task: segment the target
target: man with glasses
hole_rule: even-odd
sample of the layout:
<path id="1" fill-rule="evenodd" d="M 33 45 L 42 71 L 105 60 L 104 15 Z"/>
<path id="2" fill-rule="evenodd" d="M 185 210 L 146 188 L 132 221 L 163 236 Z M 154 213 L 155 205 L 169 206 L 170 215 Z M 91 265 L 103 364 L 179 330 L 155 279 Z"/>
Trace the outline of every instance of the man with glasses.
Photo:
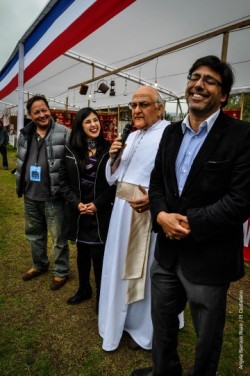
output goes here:
<path id="1" fill-rule="evenodd" d="M 154 367 L 135 370 L 132 376 L 182 376 L 182 368 L 177 350 L 178 338 L 178 316 L 188 301 L 197 338 L 194 363 L 188 374 L 190 376 L 215 376 L 218 366 L 222 346 L 226 312 L 226 297 L 230 282 L 240 279 L 244 273 L 244 265 L 242 252 L 243 244 L 243 224 L 250 215 L 250 124 L 230 117 L 222 112 L 222 107 L 226 105 L 234 79 L 231 67 L 214 56 L 206 56 L 197 60 L 190 69 L 185 93 L 189 112 L 183 121 L 168 126 L 163 135 L 156 158 L 150 181 L 149 196 L 154 231 L 158 232 L 155 254 L 155 260 L 151 268 L 152 306 L 152 317 L 154 332 L 152 355 Z"/>
<path id="2" fill-rule="evenodd" d="M 51 115 L 47 99 L 41 95 L 35 95 L 29 99 L 26 106 L 31 122 L 21 129 L 18 141 L 18 158 L 16 176 L 18 198 L 24 195 L 25 224 L 25 233 L 30 243 L 32 256 L 33 266 L 23 276 L 23 281 L 29 281 L 48 271 L 49 265 L 49 261 L 47 251 L 47 231 L 49 230 L 53 243 L 53 255 L 54 259 L 53 278 L 50 286 L 51 290 L 59 290 L 66 282 L 69 275 L 69 250 L 67 241 L 63 236 L 61 227 L 64 213 L 64 202 L 59 189 L 58 177 L 60 162 L 64 155 L 65 145 L 69 141 L 70 129 L 55 123 Z"/>
<path id="3" fill-rule="evenodd" d="M 164 103 L 158 92 L 153 87 L 140 87 L 134 94 L 130 106 L 132 110 L 132 121 L 137 130 L 131 133 L 128 137 L 125 147 L 122 145 L 121 138 L 117 138 L 110 147 L 110 159 L 106 168 L 106 176 L 110 185 L 117 184 L 117 192 L 111 218 L 104 256 L 99 309 L 99 332 L 103 339 L 103 349 L 108 352 L 117 349 L 124 331 L 130 335 L 129 348 L 133 350 L 143 348 L 150 351 L 152 344 L 152 326 L 150 310 L 150 285 L 149 268 L 152 262 L 156 236 L 151 231 L 151 218 L 149 210 L 148 189 L 150 175 L 161 136 L 168 123 L 166 120 L 162 120 L 164 111 Z M 113 157 L 120 149 L 123 149 L 116 161 L 112 165 Z"/>

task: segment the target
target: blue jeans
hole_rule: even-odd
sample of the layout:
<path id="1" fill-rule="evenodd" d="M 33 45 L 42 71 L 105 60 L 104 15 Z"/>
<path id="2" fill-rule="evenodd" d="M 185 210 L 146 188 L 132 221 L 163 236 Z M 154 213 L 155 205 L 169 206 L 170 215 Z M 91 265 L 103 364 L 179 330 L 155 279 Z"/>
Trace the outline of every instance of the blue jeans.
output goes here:
<path id="1" fill-rule="evenodd" d="M 64 277 L 69 275 L 69 249 L 67 240 L 63 237 L 62 230 L 62 224 L 64 213 L 64 205 L 63 201 L 35 201 L 25 197 L 24 199 L 25 221 L 25 233 L 30 243 L 34 268 L 43 270 L 47 268 L 49 263 L 47 252 L 48 231 L 50 232 L 53 244 L 53 253 L 54 261 L 53 276 Z"/>

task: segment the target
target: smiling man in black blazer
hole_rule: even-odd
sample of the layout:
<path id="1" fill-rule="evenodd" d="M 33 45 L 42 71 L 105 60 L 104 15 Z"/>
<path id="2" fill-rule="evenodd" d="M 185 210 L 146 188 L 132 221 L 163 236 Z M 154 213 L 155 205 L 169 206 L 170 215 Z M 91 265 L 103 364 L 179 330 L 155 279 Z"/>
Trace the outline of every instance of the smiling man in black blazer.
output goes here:
<path id="1" fill-rule="evenodd" d="M 165 130 L 160 144 L 151 178 L 149 194 L 154 231 L 158 232 L 154 263 L 151 268 L 152 294 L 152 316 L 154 331 L 152 357 L 154 367 L 135 370 L 132 376 L 181 376 L 182 370 L 177 350 L 178 336 L 178 314 L 184 309 L 188 300 L 197 337 L 194 363 L 189 372 L 189 376 L 215 376 L 218 366 L 221 351 L 226 312 L 226 297 L 230 282 L 240 279 L 244 275 L 243 248 L 243 223 L 250 215 L 250 124 L 229 117 L 222 112 L 221 108 L 226 105 L 234 79 L 231 67 L 214 56 L 206 56 L 197 60 L 190 69 L 187 79 L 186 96 L 189 112 L 184 120 L 170 125 Z"/>

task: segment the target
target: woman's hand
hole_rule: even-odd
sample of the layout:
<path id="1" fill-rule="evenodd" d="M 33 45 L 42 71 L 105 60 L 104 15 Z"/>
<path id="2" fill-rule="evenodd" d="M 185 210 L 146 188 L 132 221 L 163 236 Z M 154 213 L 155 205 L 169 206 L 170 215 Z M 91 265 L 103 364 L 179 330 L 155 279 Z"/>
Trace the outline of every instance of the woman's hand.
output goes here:
<path id="1" fill-rule="evenodd" d="M 89 215 L 94 215 L 97 211 L 97 209 L 94 203 L 92 202 L 87 204 L 86 205 L 86 214 Z"/>
<path id="2" fill-rule="evenodd" d="M 94 203 L 89 203 L 85 204 L 81 202 L 81 203 L 78 204 L 78 210 L 80 211 L 80 215 L 94 215 L 97 211 L 97 209 Z"/>

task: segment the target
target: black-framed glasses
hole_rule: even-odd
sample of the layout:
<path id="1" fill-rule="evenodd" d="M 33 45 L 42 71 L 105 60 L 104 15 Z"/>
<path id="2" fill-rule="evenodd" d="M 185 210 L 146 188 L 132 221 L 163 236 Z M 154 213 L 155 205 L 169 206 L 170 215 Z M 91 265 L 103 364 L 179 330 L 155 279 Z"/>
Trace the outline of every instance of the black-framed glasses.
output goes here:
<path id="1" fill-rule="evenodd" d="M 222 83 L 215 78 L 209 75 L 207 75 L 201 76 L 201 75 L 197 73 L 193 73 L 189 75 L 188 74 L 187 79 L 192 82 L 196 82 L 200 80 L 200 79 L 205 83 L 209 85 L 213 85 L 222 86 Z"/>
<path id="2" fill-rule="evenodd" d="M 138 105 L 141 109 L 145 109 L 148 108 L 151 104 L 155 103 L 159 103 L 157 101 L 155 102 L 150 102 L 143 101 L 139 102 L 130 102 L 128 105 L 130 109 L 135 110 L 137 107 Z"/>

